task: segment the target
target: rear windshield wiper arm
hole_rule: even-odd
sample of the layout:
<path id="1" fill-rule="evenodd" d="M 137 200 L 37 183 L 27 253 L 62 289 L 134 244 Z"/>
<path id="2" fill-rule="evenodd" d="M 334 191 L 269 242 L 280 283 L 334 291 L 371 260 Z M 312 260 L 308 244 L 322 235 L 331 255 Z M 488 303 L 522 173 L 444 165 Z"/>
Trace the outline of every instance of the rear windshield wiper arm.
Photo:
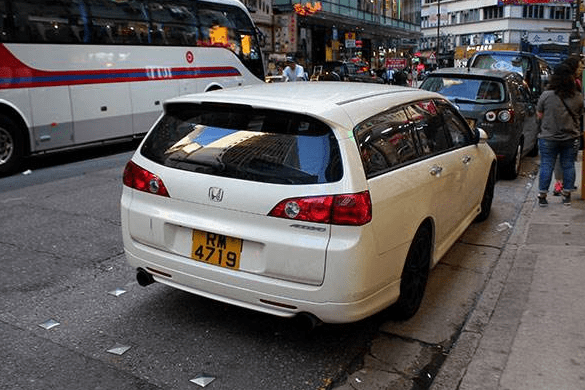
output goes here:
<path id="1" fill-rule="evenodd" d="M 477 103 L 477 101 L 472 99 L 460 98 L 455 98 L 453 101 L 456 103 Z"/>

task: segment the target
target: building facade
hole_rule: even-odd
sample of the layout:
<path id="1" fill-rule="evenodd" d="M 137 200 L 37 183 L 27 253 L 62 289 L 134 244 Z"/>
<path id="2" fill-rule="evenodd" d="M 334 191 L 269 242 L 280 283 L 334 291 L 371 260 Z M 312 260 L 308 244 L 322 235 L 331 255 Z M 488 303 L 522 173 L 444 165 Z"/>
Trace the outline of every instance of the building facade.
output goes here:
<path id="1" fill-rule="evenodd" d="M 267 73 L 273 73 L 277 71 L 275 67 L 282 63 L 287 55 L 294 55 L 310 74 L 313 67 L 328 61 L 359 59 L 370 64 L 372 68 L 384 66 L 390 59 L 408 59 L 416 49 L 421 39 L 421 0 L 332 0 L 305 2 L 298 0 L 241 0 L 246 4 L 259 28 L 265 36 L 264 54 L 267 60 Z"/>
<path id="2" fill-rule="evenodd" d="M 573 2 L 562 3 L 558 0 L 554 3 L 549 3 L 545 0 L 539 3 L 519 0 L 422 0 L 421 15 L 421 27 L 423 35 L 420 47 L 422 56 L 429 62 L 440 66 L 451 65 L 465 65 L 467 60 L 477 50 L 521 50 L 530 51 L 547 59 L 554 64 L 568 55 L 571 33 L 575 31 L 576 9 Z"/>

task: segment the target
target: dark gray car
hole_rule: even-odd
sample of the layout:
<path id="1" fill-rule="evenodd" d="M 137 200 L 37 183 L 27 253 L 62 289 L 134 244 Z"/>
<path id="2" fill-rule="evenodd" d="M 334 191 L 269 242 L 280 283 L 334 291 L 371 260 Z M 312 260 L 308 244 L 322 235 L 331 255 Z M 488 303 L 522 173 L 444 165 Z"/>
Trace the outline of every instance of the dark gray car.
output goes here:
<path id="1" fill-rule="evenodd" d="M 538 130 L 536 116 L 536 107 L 526 83 L 519 74 L 513 71 L 494 70 L 474 68 L 444 68 L 431 73 L 421 85 L 421 89 L 437 92 L 445 96 L 457 106 L 472 128 L 482 128 L 488 135 L 488 142 L 497 156 L 500 172 L 504 178 L 513 179 L 517 177 L 520 169 L 521 159 L 524 155 L 534 155 L 538 154 L 537 143 L 537 136 Z"/>

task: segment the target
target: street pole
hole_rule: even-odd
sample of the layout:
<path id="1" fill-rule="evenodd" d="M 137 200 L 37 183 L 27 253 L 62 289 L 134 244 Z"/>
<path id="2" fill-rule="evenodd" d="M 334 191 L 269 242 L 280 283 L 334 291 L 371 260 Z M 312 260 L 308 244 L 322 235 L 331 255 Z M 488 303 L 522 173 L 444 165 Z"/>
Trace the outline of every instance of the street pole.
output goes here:
<path id="1" fill-rule="evenodd" d="M 579 27 L 581 26 L 581 0 L 575 0 L 575 19 L 573 23 L 573 31 L 571 35 L 571 40 L 570 44 L 575 50 L 571 50 L 571 55 L 579 55 L 580 58 L 582 54 L 581 40 L 581 36 L 579 31 Z M 582 152 L 581 177 L 581 199 L 585 199 L 585 149 Z M 582 81 L 585 81 L 585 76 L 582 71 L 581 77 L 583 89 L 585 87 Z M 583 129 L 581 126 L 581 142 L 585 142 L 583 138 Z M 583 120 L 581 120 L 581 125 L 582 127 Z M 584 93 L 585 89 L 580 92 Z M 583 119 L 583 116 L 580 118 Z"/>
<path id="2" fill-rule="evenodd" d="M 581 23 L 581 14 L 580 10 L 581 4 L 581 0 L 575 0 L 575 17 L 572 24 L 572 30 L 570 35 L 570 39 L 569 46 L 570 55 L 581 55 L 581 36 L 579 30 L 579 26 Z"/>
<path id="3" fill-rule="evenodd" d="M 437 5 L 437 30 L 436 49 L 435 54 L 437 69 L 439 68 L 439 57 L 440 37 L 440 20 L 441 22 L 440 13 L 440 0 L 438 0 Z M 579 1 L 581 0 L 576 0 Z"/>

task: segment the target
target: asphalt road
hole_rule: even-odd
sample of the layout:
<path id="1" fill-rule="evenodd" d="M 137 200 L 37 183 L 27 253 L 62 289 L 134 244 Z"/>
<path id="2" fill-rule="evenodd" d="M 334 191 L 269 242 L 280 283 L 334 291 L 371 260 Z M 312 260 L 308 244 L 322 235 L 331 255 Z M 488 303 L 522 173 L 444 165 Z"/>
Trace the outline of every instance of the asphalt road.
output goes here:
<path id="1" fill-rule="evenodd" d="M 490 276 L 532 182 L 533 165 L 528 161 L 524 175 L 514 181 L 498 181 L 492 215 L 486 222 L 473 225 L 433 271 L 423 306 L 414 318 L 406 322 L 397 322 L 384 313 L 354 324 L 320 326 L 309 334 L 296 322 L 238 308 L 202 298 L 158 284 L 144 288 L 136 285 L 134 272 L 125 262 L 120 231 L 119 201 L 122 187 L 121 178 L 124 165 L 131 155 L 131 146 L 124 149 L 103 149 L 88 159 L 87 151 L 57 158 L 46 157 L 29 162 L 24 173 L 0 179 L 0 294 L 0 362 L 0 389 L 198 389 L 209 378 L 207 389 L 373 389 L 377 388 L 424 389 L 428 387 Z M 46 330 L 49 320 L 59 324 Z"/>

